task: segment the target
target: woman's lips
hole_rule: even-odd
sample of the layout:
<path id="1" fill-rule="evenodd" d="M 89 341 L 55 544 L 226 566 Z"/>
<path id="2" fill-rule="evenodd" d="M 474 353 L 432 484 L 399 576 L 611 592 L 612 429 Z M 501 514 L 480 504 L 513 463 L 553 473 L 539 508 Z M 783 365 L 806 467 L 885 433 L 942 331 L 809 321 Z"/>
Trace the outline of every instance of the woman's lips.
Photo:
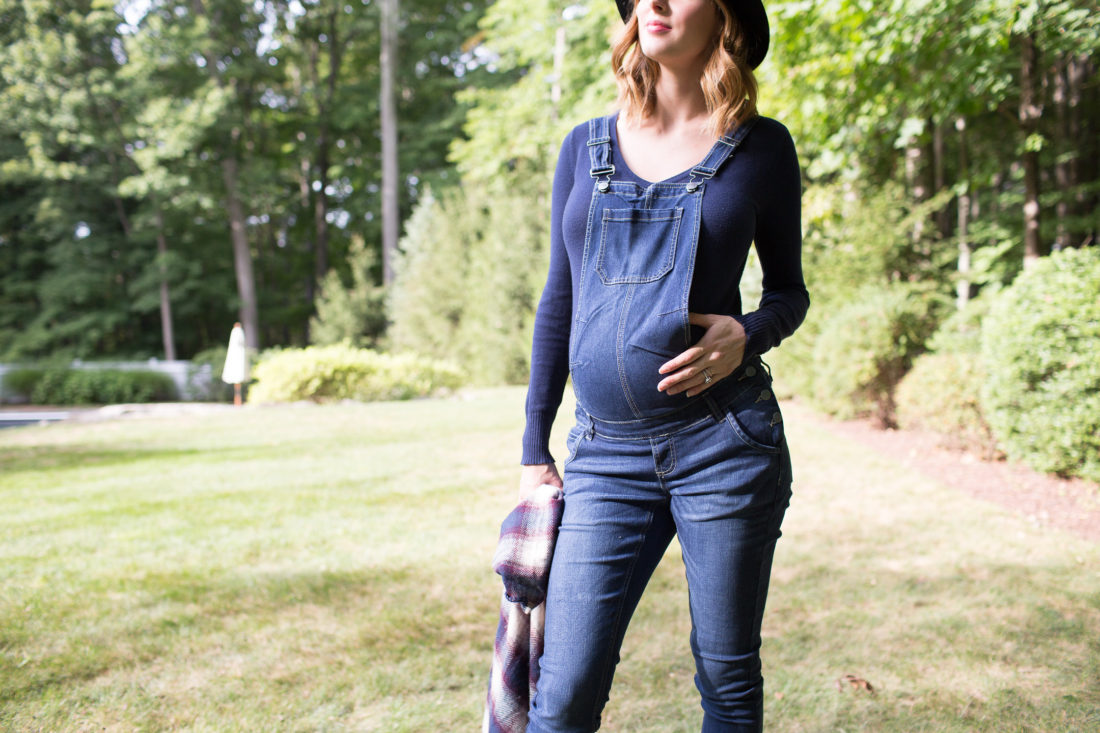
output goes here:
<path id="1" fill-rule="evenodd" d="M 650 21 L 645 26 L 648 31 L 652 33 L 662 33 L 670 30 L 670 27 L 663 23 L 656 21 Z"/>

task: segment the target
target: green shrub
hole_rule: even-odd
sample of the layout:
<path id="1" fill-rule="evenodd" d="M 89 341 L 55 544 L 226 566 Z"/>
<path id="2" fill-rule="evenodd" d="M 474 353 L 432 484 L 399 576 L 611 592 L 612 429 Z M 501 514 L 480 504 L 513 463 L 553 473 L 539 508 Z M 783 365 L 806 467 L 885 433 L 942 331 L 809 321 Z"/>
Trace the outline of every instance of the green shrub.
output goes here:
<path id="1" fill-rule="evenodd" d="M 36 383 L 41 379 L 44 370 L 33 368 L 18 368 L 7 372 L 3 377 L 3 393 L 6 399 L 19 402 L 29 402 Z"/>
<path id="2" fill-rule="evenodd" d="M 926 342 L 935 329 L 943 303 L 942 296 L 894 283 L 888 287 L 862 290 L 853 301 L 830 314 L 814 344 L 812 364 L 815 371 L 811 399 L 819 408 L 841 417 L 874 416 L 885 426 L 895 425 L 893 391 L 916 357 L 925 350 Z"/>
<path id="3" fill-rule="evenodd" d="M 1014 283 L 997 297 L 983 326 L 981 354 L 989 376 L 982 393 L 982 405 L 993 432 L 1006 454 L 1042 471 L 1081 476 L 1100 482 L 1100 249 L 1067 250 L 1050 255 L 1020 275 Z"/>
<path id="4" fill-rule="evenodd" d="M 178 398 L 175 384 L 170 376 L 147 370 L 44 368 L 23 368 L 9 373 L 5 380 L 5 389 L 35 404 L 76 405 L 149 402 L 173 400 Z"/>
<path id="5" fill-rule="evenodd" d="M 227 346 L 219 345 L 202 350 L 191 357 L 188 373 L 189 388 L 193 399 L 204 401 L 218 401 L 229 402 L 233 400 L 234 390 L 233 386 L 222 381 L 221 376 L 227 353 Z M 205 365 L 210 367 L 210 381 L 200 380 L 200 375 Z"/>
<path id="6" fill-rule="evenodd" d="M 981 334 L 982 324 L 989 311 L 990 306 L 995 297 L 984 292 L 982 296 L 970 300 L 963 310 L 954 309 L 929 340 L 928 345 L 929 350 L 938 353 L 971 354 L 978 355 L 981 349 Z"/>
<path id="7" fill-rule="evenodd" d="M 974 450 L 990 456 L 994 451 L 994 443 L 990 429 L 983 416 L 980 405 L 980 392 L 985 379 L 985 372 L 978 354 L 944 352 L 924 354 L 916 358 L 910 371 L 902 378 L 895 392 L 897 419 L 900 427 L 930 430 L 949 438 L 954 447 Z"/>
<path id="8" fill-rule="evenodd" d="M 261 359 L 252 372 L 254 381 L 249 394 L 249 402 L 282 402 L 304 400 L 325 401 L 347 399 L 367 401 L 407 399 L 431 395 L 439 390 L 458 387 L 462 382 L 462 374 L 452 364 L 410 354 L 388 354 L 342 345 L 280 350 Z"/>

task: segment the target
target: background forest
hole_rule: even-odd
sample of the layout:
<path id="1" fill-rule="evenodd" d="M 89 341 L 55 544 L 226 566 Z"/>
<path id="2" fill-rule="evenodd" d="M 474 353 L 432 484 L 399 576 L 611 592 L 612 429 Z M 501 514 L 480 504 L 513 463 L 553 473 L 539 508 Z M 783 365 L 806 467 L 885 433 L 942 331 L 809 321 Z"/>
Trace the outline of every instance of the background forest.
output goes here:
<path id="1" fill-rule="evenodd" d="M 116 358 L 213 358 L 235 320 L 244 322 L 253 349 L 329 346 L 317 359 L 366 369 L 359 346 L 420 361 L 422 384 L 525 382 L 532 320 L 547 261 L 550 180 L 560 140 L 577 122 L 608 111 L 614 98 L 607 40 L 619 21 L 608 0 L 317 0 L 60 0 L 0 0 L 0 361 L 33 363 Z M 796 140 L 804 173 L 804 266 L 813 304 L 804 327 L 769 358 L 786 388 L 829 412 L 933 427 L 969 444 L 1026 455 L 1042 469 L 1100 478 L 1100 368 L 1095 357 L 1100 338 L 1100 149 L 1100 86 L 1096 72 L 1100 11 L 1094 0 L 825 0 L 770 3 L 772 50 L 760 70 L 762 113 L 785 122 Z M 1035 435 L 1053 430 L 1067 436 L 1060 446 L 1037 448 Z M 396 175 L 384 176 L 386 139 L 396 140 Z M 759 295 L 759 274 L 745 277 L 746 305 Z"/>

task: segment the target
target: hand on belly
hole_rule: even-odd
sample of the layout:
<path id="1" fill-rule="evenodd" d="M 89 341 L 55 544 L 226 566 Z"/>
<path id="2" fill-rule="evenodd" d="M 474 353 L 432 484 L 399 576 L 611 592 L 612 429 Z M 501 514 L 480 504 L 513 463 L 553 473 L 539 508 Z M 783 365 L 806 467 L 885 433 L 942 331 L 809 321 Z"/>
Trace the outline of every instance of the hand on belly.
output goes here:
<path id="1" fill-rule="evenodd" d="M 659 370 L 659 375 L 667 375 L 657 384 L 657 389 L 670 395 L 686 392 L 686 396 L 694 396 L 730 374 L 740 365 L 743 359 L 746 340 L 746 333 L 740 323 L 731 316 L 712 314 L 689 313 L 689 323 L 706 329 L 699 341 L 677 356 L 662 365 Z"/>

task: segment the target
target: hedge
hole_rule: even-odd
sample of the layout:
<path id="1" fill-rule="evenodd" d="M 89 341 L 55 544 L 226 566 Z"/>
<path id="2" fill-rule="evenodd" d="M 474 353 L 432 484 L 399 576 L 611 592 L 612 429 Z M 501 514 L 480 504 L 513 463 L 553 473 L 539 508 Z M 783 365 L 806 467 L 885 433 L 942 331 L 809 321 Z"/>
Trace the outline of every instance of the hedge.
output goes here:
<path id="1" fill-rule="evenodd" d="M 147 370 L 44 368 L 28 368 L 13 369 L 4 377 L 5 391 L 16 395 L 33 404 L 64 405 L 77 405 L 168 401 L 179 399 L 176 385 L 169 375 Z"/>
<path id="2" fill-rule="evenodd" d="M 995 436 L 1006 454 L 1042 471 L 1100 481 L 1100 249 L 1094 247 L 1053 253 L 1019 276 L 1011 286 L 998 295 L 982 328 L 981 354 L 988 377 L 981 395 L 983 409 Z"/>
<path id="3" fill-rule="evenodd" d="M 407 399 L 432 395 L 441 390 L 452 389 L 462 385 L 463 377 L 458 368 L 447 362 L 409 354 L 388 354 L 342 344 L 282 350 L 264 355 L 251 373 L 255 380 L 249 391 L 249 402 L 333 401 L 346 399 L 366 401 Z"/>

